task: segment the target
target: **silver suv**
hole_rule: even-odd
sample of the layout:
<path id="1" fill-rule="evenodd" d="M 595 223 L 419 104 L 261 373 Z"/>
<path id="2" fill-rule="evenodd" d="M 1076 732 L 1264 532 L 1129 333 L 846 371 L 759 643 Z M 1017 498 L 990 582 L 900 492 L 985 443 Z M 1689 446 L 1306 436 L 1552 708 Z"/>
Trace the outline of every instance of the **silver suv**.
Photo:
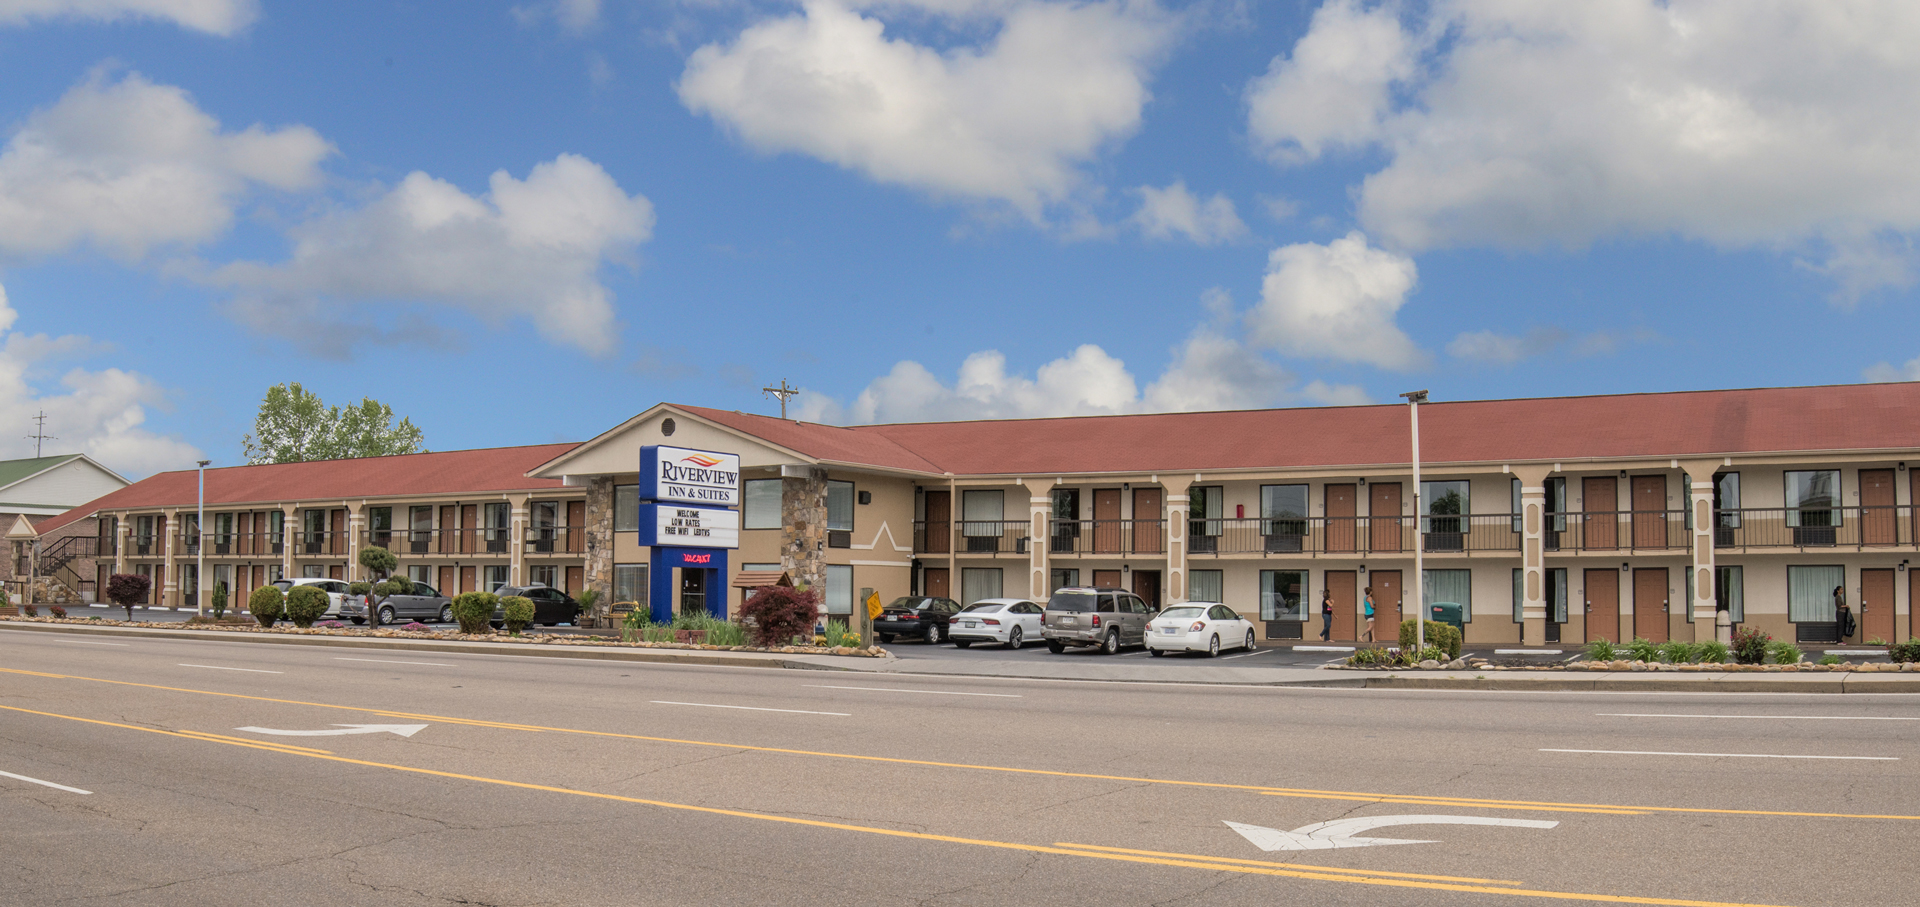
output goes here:
<path id="1" fill-rule="evenodd" d="M 1066 587 L 1055 591 L 1046 606 L 1043 618 L 1042 635 L 1050 651 L 1056 654 L 1064 652 L 1067 647 L 1098 647 L 1103 654 L 1115 654 L 1124 646 L 1145 645 L 1146 625 L 1156 612 L 1135 593 L 1116 588 Z"/>

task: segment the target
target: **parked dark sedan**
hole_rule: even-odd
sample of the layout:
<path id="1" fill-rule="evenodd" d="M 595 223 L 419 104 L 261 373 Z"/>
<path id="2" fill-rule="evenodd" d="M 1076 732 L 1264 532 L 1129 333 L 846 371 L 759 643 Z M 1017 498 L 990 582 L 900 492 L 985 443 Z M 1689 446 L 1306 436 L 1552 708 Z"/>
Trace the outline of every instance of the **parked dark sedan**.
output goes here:
<path id="1" fill-rule="evenodd" d="M 575 623 L 581 606 L 566 593 L 543 585 L 530 586 L 503 586 L 494 591 L 502 599 L 511 596 L 522 596 L 531 600 L 535 608 L 534 624 L 554 626 L 560 623 Z M 504 626 L 504 608 L 496 608 L 490 623 L 496 630 Z"/>
<path id="2" fill-rule="evenodd" d="M 881 643 L 890 643 L 897 637 L 919 637 L 931 645 L 946 639 L 950 618 L 961 609 L 958 603 L 948 598 L 921 596 L 909 596 L 895 599 L 873 623 L 875 636 Z"/>

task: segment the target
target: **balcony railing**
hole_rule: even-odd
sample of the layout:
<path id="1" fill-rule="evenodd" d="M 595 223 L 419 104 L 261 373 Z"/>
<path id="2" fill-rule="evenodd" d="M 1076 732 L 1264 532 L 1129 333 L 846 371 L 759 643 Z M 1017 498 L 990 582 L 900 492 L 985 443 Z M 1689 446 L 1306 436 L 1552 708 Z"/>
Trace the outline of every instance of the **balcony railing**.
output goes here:
<path id="1" fill-rule="evenodd" d="M 295 552 L 298 556 L 344 557 L 347 553 L 348 544 L 347 533 L 343 531 L 317 531 L 295 530 L 288 533 L 294 537 L 296 547 Z"/>
<path id="2" fill-rule="evenodd" d="M 528 527 L 525 531 L 525 553 L 536 555 L 555 555 L 578 554 L 584 552 L 585 532 L 584 527 Z"/>
<path id="3" fill-rule="evenodd" d="M 1136 520 L 1052 520 L 1050 524 L 1049 553 L 1057 556 L 1076 555 L 1091 556 L 1112 555 L 1161 554 L 1167 551 L 1165 535 L 1166 521 L 1158 519 Z"/>
<path id="4" fill-rule="evenodd" d="M 1544 542 L 1546 551 L 1659 551 L 1689 548 L 1685 510 L 1670 510 L 1566 512 L 1551 512 L 1546 515 Z"/>
<path id="5" fill-rule="evenodd" d="M 1779 508 L 1750 508 L 1716 511 L 1714 518 L 1714 540 L 1717 548 L 1863 548 L 1913 546 L 1917 537 L 1916 513 L 1911 505 L 1865 507 Z"/>
<path id="6" fill-rule="evenodd" d="M 1025 520 L 1017 521 L 961 521 L 955 524 L 958 534 L 956 551 L 960 553 L 987 553 L 1026 554 L 1029 550 L 1031 531 L 1031 522 Z"/>

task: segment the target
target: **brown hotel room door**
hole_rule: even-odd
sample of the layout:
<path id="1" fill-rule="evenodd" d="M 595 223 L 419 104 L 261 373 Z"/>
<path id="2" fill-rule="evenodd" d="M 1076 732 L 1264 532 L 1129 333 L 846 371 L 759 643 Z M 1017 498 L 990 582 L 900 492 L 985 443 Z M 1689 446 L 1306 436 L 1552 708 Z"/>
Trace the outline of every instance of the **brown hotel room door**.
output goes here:
<path id="1" fill-rule="evenodd" d="M 1356 612 L 1358 608 L 1358 585 L 1356 572 L 1329 570 L 1324 573 L 1325 587 L 1331 591 L 1334 611 L 1331 626 L 1331 638 L 1337 640 L 1351 640 L 1357 638 L 1356 623 Z"/>
<path id="2" fill-rule="evenodd" d="M 1583 579 L 1585 610 L 1585 641 L 1590 642 L 1601 639 L 1619 643 L 1619 571 L 1609 568 L 1585 570 Z"/>
<path id="3" fill-rule="evenodd" d="M 1326 521 L 1325 551 L 1330 552 L 1354 552 L 1357 546 L 1357 513 L 1356 486 L 1352 484 L 1329 484 L 1324 486 L 1324 506 Z"/>
<path id="4" fill-rule="evenodd" d="M 1374 552 L 1396 552 L 1401 550 L 1402 495 L 1400 483 L 1374 483 L 1369 486 L 1369 551 Z"/>
<path id="5" fill-rule="evenodd" d="M 1375 570 L 1368 574 L 1366 585 L 1373 589 L 1376 610 L 1375 641 L 1397 641 L 1399 625 L 1403 619 L 1401 615 L 1402 599 L 1401 572 L 1397 570 Z"/>
<path id="6" fill-rule="evenodd" d="M 951 497 L 948 491 L 926 491 L 924 497 L 924 525 L 923 552 L 933 554 L 943 554 L 949 552 L 952 535 L 951 520 Z"/>
<path id="7" fill-rule="evenodd" d="M 1894 471 L 1888 469 L 1862 470 L 1858 472 L 1861 510 L 1861 543 L 1868 546 L 1889 546 L 1897 543 L 1897 503 L 1894 488 Z"/>
<path id="8" fill-rule="evenodd" d="M 1588 477 L 1583 480 L 1582 509 L 1583 543 L 1586 549 L 1612 549 L 1618 547 L 1618 505 L 1616 480 L 1612 477 Z"/>
<path id="9" fill-rule="evenodd" d="M 1655 643 L 1664 643 L 1670 639 L 1668 570 L 1664 568 L 1640 568 L 1633 571 L 1634 632 L 1636 637 L 1643 638 Z"/>
<path id="10" fill-rule="evenodd" d="M 1155 487 L 1133 489 L 1132 553 L 1160 553 L 1163 549 L 1161 542 L 1163 530 L 1163 490 Z"/>
<path id="11" fill-rule="evenodd" d="M 1094 551 L 1098 553 L 1120 553 L 1125 550 L 1122 537 L 1121 508 L 1121 490 L 1116 488 L 1094 490 L 1093 519 Z"/>
<path id="12" fill-rule="evenodd" d="M 1646 476 L 1634 476 L 1631 481 L 1633 515 L 1632 519 L 1633 547 L 1644 549 L 1659 549 L 1667 547 L 1667 522 L 1666 477 L 1658 475 Z"/>
<path id="13" fill-rule="evenodd" d="M 1863 640 L 1875 638 L 1892 641 L 1895 636 L 1895 570 L 1890 568 L 1861 569 L 1861 588 L 1858 639 Z"/>
<path id="14" fill-rule="evenodd" d="M 948 568 L 925 568 L 924 573 L 925 595 L 930 597 L 945 598 L 950 597 L 950 577 Z"/>

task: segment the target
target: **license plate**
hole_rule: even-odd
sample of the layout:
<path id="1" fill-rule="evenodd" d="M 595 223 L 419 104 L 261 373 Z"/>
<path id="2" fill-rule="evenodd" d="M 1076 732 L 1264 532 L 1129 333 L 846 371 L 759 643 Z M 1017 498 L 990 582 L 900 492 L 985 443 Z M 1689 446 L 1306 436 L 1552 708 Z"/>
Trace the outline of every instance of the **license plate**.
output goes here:
<path id="1" fill-rule="evenodd" d="M 1162 628 L 1160 632 L 1164 635 L 1178 635 L 1180 629 L 1168 627 L 1170 628 Z"/>
<path id="2" fill-rule="evenodd" d="M 963 628 L 975 628 L 979 626 L 976 622 L 968 621 L 963 623 Z"/>

